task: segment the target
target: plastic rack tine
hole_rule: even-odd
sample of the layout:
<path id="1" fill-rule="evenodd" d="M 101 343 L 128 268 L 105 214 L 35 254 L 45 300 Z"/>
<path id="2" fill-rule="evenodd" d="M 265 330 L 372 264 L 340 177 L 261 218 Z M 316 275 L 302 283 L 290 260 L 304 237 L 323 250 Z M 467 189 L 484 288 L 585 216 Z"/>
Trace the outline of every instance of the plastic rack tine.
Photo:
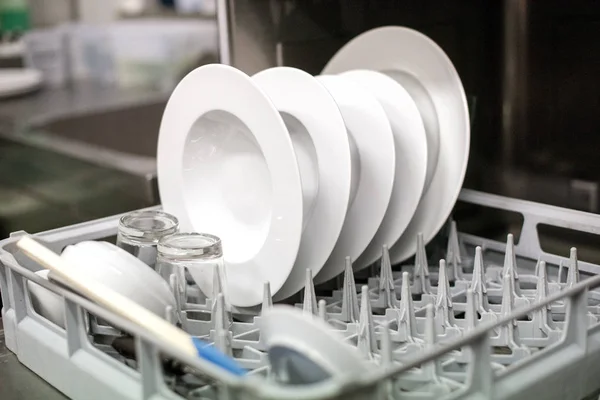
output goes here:
<path id="1" fill-rule="evenodd" d="M 219 293 L 216 298 L 214 302 L 214 317 L 213 321 L 214 325 L 214 329 L 218 332 L 220 330 L 229 330 L 230 323 L 227 317 L 227 313 L 225 303 L 225 298 L 223 293 Z"/>
<path id="2" fill-rule="evenodd" d="M 509 316 L 513 313 L 514 299 L 514 290 L 512 286 L 513 280 L 509 274 L 505 274 L 503 281 L 503 292 L 501 308 L 501 316 L 504 317 Z M 500 337 L 503 333 L 507 336 L 501 339 L 508 347 L 513 348 L 520 346 L 517 328 L 518 324 L 516 319 L 506 325 L 500 328 Z"/>
<path id="3" fill-rule="evenodd" d="M 382 325 L 381 337 L 380 342 L 380 349 L 379 353 L 381 358 L 381 364 L 384 368 L 392 365 L 392 347 L 390 334 L 389 327 L 389 322 L 387 322 Z"/>
<path id="4" fill-rule="evenodd" d="M 307 267 L 306 272 L 305 288 L 304 292 L 303 307 L 304 312 L 311 313 L 309 314 L 317 315 L 317 302 L 312 274 L 312 270 Z"/>
<path id="5" fill-rule="evenodd" d="M 569 288 L 578 283 L 580 279 L 577 251 L 575 247 L 570 248 L 570 253 L 569 268 L 567 274 L 567 278 L 565 287 Z M 590 323 L 595 323 L 599 320 L 595 315 L 588 311 L 587 314 Z"/>
<path id="6" fill-rule="evenodd" d="M 225 306 L 225 302 L 223 293 L 219 293 L 216 298 L 214 304 L 212 315 L 212 323 L 213 321 L 215 331 L 224 330 L 229 330 L 230 323 Z"/>
<path id="7" fill-rule="evenodd" d="M 514 292 L 512 289 L 512 284 L 513 282 L 510 275 L 508 273 L 503 276 L 503 291 L 501 307 L 501 316 L 507 316 L 512 314 L 514 303 Z"/>
<path id="8" fill-rule="evenodd" d="M 261 316 L 273 306 L 272 297 L 270 287 L 270 282 L 266 281 L 263 286 L 263 300 L 261 310 Z"/>
<path id="9" fill-rule="evenodd" d="M 492 396 L 493 386 L 493 381 L 494 377 L 492 368 L 491 349 L 490 343 L 488 335 L 483 335 L 469 345 L 469 352 L 471 361 L 468 366 L 467 387 L 467 393 L 479 393 L 481 399 L 488 399 L 495 398 Z M 468 289 L 467 294 L 467 303 L 469 303 L 469 297 L 473 298 L 472 294 L 470 295 Z M 467 314 L 469 309 L 474 312 L 474 308 L 467 307 Z"/>
<path id="10" fill-rule="evenodd" d="M 477 311 L 481 312 L 485 312 L 489 310 L 489 307 L 487 295 L 487 287 L 481 246 L 477 246 L 475 250 L 475 255 L 471 285 L 470 289 L 472 290 L 475 300 L 475 306 Z"/>
<path id="11" fill-rule="evenodd" d="M 230 355 L 232 354 L 231 338 L 229 329 L 230 327 L 230 323 L 225 307 L 225 299 L 223 293 L 219 293 L 216 300 L 215 315 L 216 319 L 214 320 L 215 328 L 215 346 L 220 350 Z"/>
<path id="12" fill-rule="evenodd" d="M 502 273 L 502 277 L 504 280 L 505 275 L 509 275 L 513 281 L 512 285 L 514 292 L 515 296 L 521 296 L 520 288 L 518 280 L 518 275 L 517 268 L 516 257 L 514 249 L 514 238 L 512 234 L 508 234 L 507 239 L 506 249 L 504 263 Z"/>
<path id="13" fill-rule="evenodd" d="M 230 306 L 226 294 L 226 283 L 224 275 L 223 277 L 223 272 L 219 266 L 215 264 L 213 271 L 213 302 L 221 292 L 224 296 L 224 303 L 227 310 L 230 310 Z M 183 276 L 179 279 L 183 278 L 184 281 L 185 279 Z"/>
<path id="14" fill-rule="evenodd" d="M 398 316 L 397 318 L 398 332 L 401 336 L 402 340 L 408 342 L 414 342 L 414 339 L 417 334 L 417 329 L 415 313 L 410 285 L 409 286 L 408 272 L 403 272 L 402 277 L 401 298 L 397 312 Z"/>
<path id="15" fill-rule="evenodd" d="M 393 366 L 392 350 L 392 346 L 389 327 L 389 323 L 387 322 L 382 325 L 382 330 L 380 342 L 380 348 L 379 352 L 380 358 L 380 366 L 385 369 Z M 381 382 L 381 389 L 384 393 L 382 399 L 393 399 L 392 392 L 393 394 L 393 384 L 390 379 Z"/>
<path id="16" fill-rule="evenodd" d="M 231 316 L 228 311 L 229 309 L 223 290 L 223 282 L 219 268 L 216 265 L 213 270 L 213 291 L 211 313 L 211 319 L 214 325 L 219 319 L 223 319 L 223 321 L 229 321 L 222 326 L 228 326 L 231 321 Z M 219 303 L 218 299 L 223 296 L 223 307 L 222 314 L 219 308 Z"/>
<path id="17" fill-rule="evenodd" d="M 215 347 L 227 355 L 232 356 L 232 347 L 230 335 L 230 332 L 224 330 L 220 330 L 216 332 L 215 344 L 214 342 Z"/>
<path id="18" fill-rule="evenodd" d="M 589 321 L 587 309 L 588 303 L 588 288 L 583 288 L 577 293 L 569 297 L 566 303 L 567 307 L 566 308 L 564 334 L 564 341 L 565 345 L 569 345 L 574 344 L 580 348 L 584 354 L 587 350 L 588 334 L 588 323 Z"/>
<path id="19" fill-rule="evenodd" d="M 370 301 L 369 295 L 368 286 L 364 284 L 361 291 L 361 305 L 358 332 L 358 341 L 357 346 L 361 353 L 368 359 L 372 359 L 374 353 L 377 352 L 377 346 L 374 331 L 374 326 Z"/>
<path id="20" fill-rule="evenodd" d="M 462 262 L 460 252 L 460 248 L 458 240 L 457 226 L 455 221 L 451 221 L 446 254 L 446 260 L 451 268 L 451 272 L 448 276 L 450 281 L 452 281 L 460 279 L 464 279 L 462 268 Z"/>
<path id="21" fill-rule="evenodd" d="M 540 302 L 544 300 L 548 294 L 547 269 L 545 261 L 539 261 L 538 263 L 536 277 L 537 275 L 535 302 Z M 551 306 L 549 305 L 544 309 L 550 310 Z"/>
<path id="22" fill-rule="evenodd" d="M 465 314 L 466 326 L 466 331 L 473 330 L 476 326 L 478 321 L 478 317 L 476 307 L 475 297 L 474 293 L 472 289 L 467 289 L 466 294 L 466 310 Z"/>
<path id="23" fill-rule="evenodd" d="M 396 298 L 394 282 L 388 248 L 387 245 L 383 245 L 382 250 L 382 254 L 380 272 L 379 291 L 379 295 L 384 297 L 383 307 L 388 308 L 396 308 L 398 303 Z"/>
<path id="24" fill-rule="evenodd" d="M 439 275 L 438 280 L 437 295 L 435 303 L 435 319 L 439 327 L 449 327 L 455 325 L 454 318 L 452 301 L 447 273 L 447 269 L 445 260 L 440 260 Z"/>
<path id="25" fill-rule="evenodd" d="M 579 282 L 579 270 L 577 253 L 577 249 L 573 246 L 570 250 L 570 258 L 568 270 L 567 274 L 566 287 L 568 288 L 574 285 Z"/>
<path id="26" fill-rule="evenodd" d="M 557 283 L 560 284 L 561 284 L 562 277 L 564 265 L 563 264 L 563 260 L 560 260 L 559 265 L 557 280 Z"/>
<path id="27" fill-rule="evenodd" d="M 551 315 L 551 305 L 549 304 L 533 313 L 533 322 L 538 329 L 547 334 L 549 329 L 554 329 L 554 324 Z M 538 269 L 536 290 L 535 297 L 535 302 L 543 302 L 548 295 L 548 290 L 547 267 L 545 261 L 540 261 Z"/>
<path id="28" fill-rule="evenodd" d="M 324 299 L 320 299 L 318 303 L 318 314 L 321 319 L 325 321 L 327 321 L 326 302 Z"/>
<path id="29" fill-rule="evenodd" d="M 424 335 L 426 349 L 429 350 L 435 347 L 437 339 L 434 317 L 434 311 L 432 305 L 428 304 L 426 308 L 425 328 Z M 441 366 L 437 358 L 436 360 L 431 361 L 422 367 L 424 372 L 431 380 L 435 381 L 439 381 L 439 378 L 441 370 Z"/>
<path id="30" fill-rule="evenodd" d="M 414 282 L 413 293 L 418 294 L 427 294 L 431 293 L 431 284 L 429 274 L 428 261 L 426 253 L 424 241 L 422 232 L 417 234 L 417 249 L 415 258 L 414 273 Z"/>
<path id="31" fill-rule="evenodd" d="M 492 371 L 490 367 L 491 361 L 491 354 L 489 346 L 489 341 L 487 335 L 461 350 L 470 357 L 471 362 L 468 378 L 472 382 L 468 382 L 469 390 L 479 390 L 476 386 L 484 382 L 491 380 L 492 375 Z M 466 290 L 466 310 L 465 315 L 466 323 L 465 332 L 475 329 L 478 323 L 478 316 L 476 308 L 474 292 L 470 289 Z M 481 364 L 482 372 L 472 368 L 472 363 Z"/>
<path id="32" fill-rule="evenodd" d="M 341 320 L 345 322 L 352 323 L 358 321 L 359 315 L 359 305 L 354 276 L 350 257 L 346 257 L 345 262 L 344 280 L 342 294 L 342 301 Z"/>

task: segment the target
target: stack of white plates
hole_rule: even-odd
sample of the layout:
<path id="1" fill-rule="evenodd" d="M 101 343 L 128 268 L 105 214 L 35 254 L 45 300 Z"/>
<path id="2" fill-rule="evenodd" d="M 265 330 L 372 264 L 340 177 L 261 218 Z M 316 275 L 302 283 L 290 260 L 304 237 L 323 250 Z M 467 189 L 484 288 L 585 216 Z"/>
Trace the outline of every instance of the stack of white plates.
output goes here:
<path id="1" fill-rule="evenodd" d="M 269 282 L 276 301 L 302 290 L 308 268 L 317 284 L 341 274 L 347 255 L 354 261 L 354 269 L 361 269 L 378 260 L 383 244 L 388 246 L 393 263 L 404 261 L 415 253 L 418 232 L 429 242 L 441 228 L 455 204 L 466 171 L 470 138 L 467 102 L 459 76 L 446 54 L 429 38 L 413 30 L 401 27 L 385 27 L 366 32 L 343 47 L 326 66 L 322 75 L 314 77 L 298 69 L 283 67 L 271 68 L 250 77 L 235 68 L 223 65 L 207 65 L 190 72 L 179 84 L 168 101 L 161 125 L 158 147 L 158 178 L 163 208 L 179 218 L 182 230 L 206 232 L 222 237 L 229 297 L 231 304 L 242 308 L 262 303 L 263 282 Z"/>

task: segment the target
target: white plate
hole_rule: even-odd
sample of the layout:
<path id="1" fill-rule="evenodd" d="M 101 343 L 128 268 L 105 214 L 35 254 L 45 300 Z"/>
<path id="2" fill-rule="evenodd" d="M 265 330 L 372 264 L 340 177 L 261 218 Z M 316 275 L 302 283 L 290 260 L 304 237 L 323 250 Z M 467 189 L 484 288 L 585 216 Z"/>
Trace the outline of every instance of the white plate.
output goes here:
<path id="1" fill-rule="evenodd" d="M 389 120 L 394 136 L 396 155 L 396 168 L 394 185 L 390 202 L 381 225 L 372 241 L 360 257 L 353 265 L 354 270 L 365 268 L 380 258 L 382 253 L 382 246 L 387 245 L 390 249 L 398 240 L 407 227 L 417 208 L 424 188 L 427 166 L 427 143 L 424 125 L 418 109 L 412 98 L 406 90 L 394 80 L 382 73 L 366 70 L 356 70 L 341 74 L 362 85 L 374 95 L 383 107 Z"/>
<path id="2" fill-rule="evenodd" d="M 390 201 L 393 187 L 396 164 L 396 158 L 393 134 L 386 113 L 376 98 L 360 85 L 345 77 L 339 76 L 319 76 L 317 78 L 333 96 L 342 114 L 350 137 L 355 144 L 359 158 L 358 163 L 353 161 L 353 166 L 359 166 L 357 173 L 359 174 L 355 195 L 351 197 L 351 202 L 342 231 L 334 249 L 322 270 L 314 279 L 315 283 L 322 283 L 340 274 L 345 269 L 345 257 L 349 256 L 354 261 L 359 257 L 373 238 L 382 221 Z"/>
<path id="3" fill-rule="evenodd" d="M 416 237 L 419 232 L 423 233 L 425 241 L 429 242 L 441 228 L 448 217 L 456 201 L 464 179 L 467 165 L 470 141 L 470 130 L 467 101 L 459 76 L 450 60 L 441 48 L 429 38 L 418 32 L 404 27 L 383 27 L 366 32 L 345 45 L 330 61 L 322 73 L 339 73 L 355 69 L 370 69 L 382 72 L 389 72 L 391 77 L 399 81 L 415 100 L 423 117 L 428 138 L 428 157 L 435 153 L 436 127 L 439 128 L 439 152 L 437 160 L 429 160 L 429 165 L 436 164 L 429 186 L 426 185 L 424 194 L 414 216 L 405 232 L 390 252 L 391 262 L 398 263 L 415 254 L 416 248 Z M 431 103 L 436 113 L 431 112 Z"/>
<path id="4" fill-rule="evenodd" d="M 41 85 L 42 81 L 42 76 L 40 72 L 34 69 L 8 68 L 6 69 L 0 69 L 0 98 L 15 96 L 25 94 L 38 89 Z"/>
<path id="5" fill-rule="evenodd" d="M 345 220 L 351 189 L 351 149 L 345 123 L 335 101 L 326 88 L 311 75 L 298 69 L 286 67 L 275 67 L 256 74 L 252 78 L 269 97 L 282 116 L 292 139 L 300 169 L 303 186 L 304 202 L 304 227 L 299 251 L 294 267 L 285 284 L 273 298 L 277 301 L 293 295 L 304 287 L 307 267 L 311 269 L 314 277 L 320 271 L 334 248 Z"/>
<path id="6" fill-rule="evenodd" d="M 318 319 L 312 315 L 290 306 L 274 306 L 261 317 L 261 337 L 264 341 L 273 370 L 276 376 L 281 375 L 290 380 L 289 384 L 304 384 L 315 383 L 333 377 L 361 376 L 374 366 L 361 357 L 357 349 L 344 342 L 344 338 L 340 335 L 335 333 L 324 321 Z"/>
<path id="7" fill-rule="evenodd" d="M 165 108 L 159 134 L 157 159 L 159 191 L 164 209 L 178 217 L 182 231 L 193 231 L 214 234 L 222 239 L 230 304 L 242 307 L 252 306 L 262 303 L 263 283 L 269 280 L 273 294 L 280 290 L 291 271 L 299 249 L 302 230 L 302 188 L 299 170 L 291 139 L 283 120 L 269 99 L 248 76 L 233 67 L 213 64 L 197 68 L 182 79 L 173 92 Z"/>

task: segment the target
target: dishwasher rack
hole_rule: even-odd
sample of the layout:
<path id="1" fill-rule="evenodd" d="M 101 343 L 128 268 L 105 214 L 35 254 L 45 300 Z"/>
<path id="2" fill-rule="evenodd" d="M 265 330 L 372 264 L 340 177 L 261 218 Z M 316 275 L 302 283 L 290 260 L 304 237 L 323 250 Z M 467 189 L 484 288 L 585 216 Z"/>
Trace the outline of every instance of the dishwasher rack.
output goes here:
<path id="1" fill-rule="evenodd" d="M 18 356 L 19 361 L 66 395 L 76 400 L 103 399 L 125 400 L 150 399 L 182 399 L 272 400 L 281 399 L 331 400 L 416 398 L 423 399 L 527 399 L 534 395 L 546 399 L 580 399 L 600 389 L 597 373 L 600 367 L 600 292 L 591 291 L 600 285 L 600 266 L 582 260 L 574 264 L 570 258 L 543 252 L 538 238 L 537 225 L 542 224 L 600 235 L 600 216 L 464 189 L 458 201 L 486 207 L 519 213 L 524 217 L 520 238 L 513 248 L 522 280 L 537 274 L 541 260 L 547 264 L 548 276 L 557 276 L 544 296 L 532 298 L 506 310 L 500 305 L 490 305 L 496 317 L 486 320 L 470 309 L 470 291 L 465 306 L 463 285 L 457 280 L 450 291 L 455 311 L 470 314 L 459 324 L 467 329 L 448 328 L 443 335 L 436 334 L 431 313 L 417 310 L 413 318 L 424 331 L 425 345 L 399 362 L 389 362 L 394 350 L 387 329 L 377 331 L 377 343 L 365 353 L 384 364 L 361 377 L 346 380 L 334 379 L 310 386 L 294 387 L 277 384 L 269 373 L 268 363 L 258 332 L 260 316 L 252 317 L 252 311 L 234 310 L 233 314 L 246 322 L 233 322 L 233 334 L 227 343 L 220 343 L 211 323 L 211 299 L 197 309 L 209 318 L 194 319 L 185 315 L 183 327 L 191 333 L 211 339 L 220 347 L 234 348 L 236 358 L 254 372 L 245 378 L 234 377 L 203 360 L 190 357 L 166 346 L 150 333 L 101 307 L 34 274 L 41 266 L 21 255 L 14 244 L 26 232 L 16 232 L 0 243 L 0 288 L 4 306 L 2 310 L 6 346 Z M 500 271 L 505 253 L 506 243 L 458 232 L 450 259 L 471 277 L 476 274 L 475 246 L 481 246 L 489 274 Z M 116 235 L 119 215 L 33 235 L 58 253 L 67 245 L 84 240 L 102 240 Z M 403 272 L 415 266 L 403 266 L 397 273 L 382 269 L 379 276 L 366 276 L 369 291 L 363 296 L 363 306 L 380 308 L 395 299 L 395 292 L 407 291 Z M 64 330 L 34 312 L 27 290 L 28 279 L 64 297 L 66 314 Z M 532 316 L 560 316 L 543 338 L 527 339 L 533 350 L 521 357 L 520 346 L 512 346 L 518 326 L 529 326 Z M 203 377 L 191 382 L 199 388 L 182 394 L 165 371 L 161 359 L 164 354 L 177 360 L 183 371 L 200 371 Z M 116 333 L 113 326 L 134 335 L 137 363 L 125 360 L 102 340 Z M 337 288 L 322 298 L 326 303 L 318 312 L 334 323 L 341 313 L 344 294 Z M 446 374 L 459 377 L 458 383 L 445 392 L 427 391 L 444 386 L 427 384 L 444 381 Z M 354 322 L 343 325 L 348 336 L 365 345 L 358 332 L 366 327 Z M 426 389 L 414 393 L 402 386 L 403 382 L 418 382 Z M 381 328 L 391 322 L 387 311 L 374 317 Z M 509 352 L 498 354 L 492 351 L 499 337 L 511 338 L 498 346 Z M 444 371 L 448 358 L 463 368 L 459 371 Z M 569 281 L 561 282 L 563 266 L 572 266 Z M 431 276 L 442 290 L 443 276 L 432 269 Z M 393 296 L 382 283 L 391 278 Z M 489 292 L 502 291 L 502 287 L 491 287 Z M 96 335 L 90 338 L 90 328 Z M 311 308 L 311 301 L 303 306 Z"/>

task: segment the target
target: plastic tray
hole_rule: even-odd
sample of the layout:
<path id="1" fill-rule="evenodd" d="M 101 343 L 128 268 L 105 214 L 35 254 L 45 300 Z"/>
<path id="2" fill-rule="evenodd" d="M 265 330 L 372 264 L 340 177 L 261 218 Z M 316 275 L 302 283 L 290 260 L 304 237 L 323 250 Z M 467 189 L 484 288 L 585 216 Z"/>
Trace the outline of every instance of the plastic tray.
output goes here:
<path id="1" fill-rule="evenodd" d="M 555 280 L 548 295 L 509 310 L 499 311 L 493 320 L 480 322 L 477 326 L 456 331 L 457 335 L 433 335 L 423 349 L 398 362 L 383 363 L 364 376 L 345 380 L 333 379 L 311 386 L 293 387 L 277 384 L 269 377 L 267 360 L 257 330 L 259 318 L 246 317 L 247 322 L 233 322 L 230 342 L 217 345 L 235 349 L 235 356 L 255 372 L 244 379 L 233 377 L 200 359 L 192 359 L 167 347 L 146 331 L 75 294 L 43 280 L 33 273 L 41 267 L 17 252 L 14 243 L 25 232 L 18 232 L 0 243 L 0 287 L 4 307 L 2 311 L 6 344 L 22 363 L 70 398 L 78 400 L 103 399 L 181 399 L 182 395 L 196 399 L 307 399 L 315 400 L 420 398 L 425 399 L 491 398 L 498 399 L 580 399 L 600 388 L 596 372 L 600 367 L 600 325 L 597 321 L 599 293 L 588 291 L 600 285 L 599 265 L 579 261 L 580 282 Z M 533 275 L 538 259 L 548 263 L 549 275 L 557 275 L 561 265 L 569 265 L 569 257 L 542 252 L 536 227 L 539 223 L 600 235 L 600 216 L 463 189 L 460 198 L 462 202 L 519 213 L 524 217 L 520 238 L 514 248 L 521 276 Z M 115 235 L 119 216 L 108 218 L 37 234 L 36 238 L 58 252 L 67 245 L 84 240 L 101 240 Z M 494 346 L 511 347 L 510 343 L 499 343 L 497 338 L 515 335 L 517 325 L 527 325 L 527 317 L 544 311 L 562 316 L 553 334 L 540 338 L 528 331 L 529 346 L 536 349 L 521 358 L 514 347 L 511 354 L 498 355 L 492 352 Z M 33 311 L 27 291 L 27 280 L 31 280 L 65 297 L 66 329 L 59 328 Z M 470 271 L 474 246 L 482 246 L 489 271 L 502 264 L 506 243 L 459 233 L 460 255 L 465 271 Z M 138 360 L 133 368 L 98 338 L 111 336 L 115 329 L 91 323 L 97 335 L 90 340 L 87 318 L 88 313 L 134 336 Z M 175 383 L 163 371 L 159 353 L 178 360 L 187 367 L 202 373 L 204 385 L 183 394 Z M 192 334 L 212 337 L 210 315 L 208 320 L 187 319 L 184 326 Z M 367 279 L 371 290 L 370 305 L 375 308 L 383 302 L 382 273 L 380 277 L 372 276 Z M 324 298 L 328 306 L 320 312 L 333 321 L 339 311 L 341 291 L 335 290 Z M 390 338 L 378 332 L 376 337 L 386 351 L 373 350 L 373 357 L 384 360 L 392 353 Z M 444 362 L 450 357 L 459 360 L 465 368 L 458 372 L 444 372 Z M 438 391 L 445 374 L 461 376 L 448 391 Z M 457 282 L 452 290 L 455 311 L 464 306 L 455 297 L 461 290 Z M 421 391 L 406 390 L 403 385 L 408 381 L 421 385 Z M 357 324 L 345 324 L 348 334 L 356 333 Z M 502 368 L 497 368 L 497 360 L 509 359 Z M 428 320 L 419 315 L 417 323 L 428 325 Z M 206 303 L 206 311 L 210 310 L 210 298 Z M 387 319 L 387 311 L 377 317 Z M 401 283 L 394 278 L 394 285 Z"/>

